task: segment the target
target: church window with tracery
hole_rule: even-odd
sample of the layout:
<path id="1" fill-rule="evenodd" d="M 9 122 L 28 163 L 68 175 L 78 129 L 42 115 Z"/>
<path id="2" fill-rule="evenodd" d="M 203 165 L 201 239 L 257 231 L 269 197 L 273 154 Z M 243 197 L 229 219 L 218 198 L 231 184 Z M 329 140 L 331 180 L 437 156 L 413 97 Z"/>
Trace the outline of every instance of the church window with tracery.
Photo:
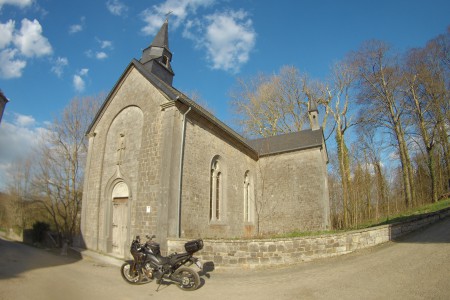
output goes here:
<path id="1" fill-rule="evenodd" d="M 223 214 L 222 210 L 223 204 L 223 192 L 224 188 L 223 175 L 223 171 L 221 168 L 221 164 L 218 158 L 215 158 L 212 162 L 211 166 L 210 191 L 210 211 L 209 215 L 210 217 L 210 221 L 219 221 L 223 219 Z"/>
<path id="2" fill-rule="evenodd" d="M 251 172 L 247 171 L 244 176 L 244 222 L 253 222 L 254 209 L 253 194 L 253 186 L 251 182 L 250 173 Z"/>

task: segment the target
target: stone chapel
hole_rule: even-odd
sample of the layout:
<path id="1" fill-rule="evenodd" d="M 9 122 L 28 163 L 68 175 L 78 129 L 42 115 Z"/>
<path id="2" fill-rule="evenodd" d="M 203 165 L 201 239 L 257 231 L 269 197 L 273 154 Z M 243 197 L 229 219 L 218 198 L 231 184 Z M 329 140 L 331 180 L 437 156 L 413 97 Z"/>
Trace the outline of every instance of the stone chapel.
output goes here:
<path id="1" fill-rule="evenodd" d="M 88 130 L 89 147 L 85 171 L 81 218 L 81 243 L 85 248 L 123 258 L 127 256 L 130 243 L 135 235 L 155 234 L 163 252 L 167 247 L 167 240 L 179 238 L 236 238 L 296 231 L 327 229 L 330 225 L 329 212 L 329 197 L 327 181 L 327 152 L 322 129 L 319 125 L 317 107 L 312 103 L 309 110 L 311 128 L 298 132 L 253 140 L 247 140 L 192 100 L 172 86 L 174 74 L 171 65 L 172 56 L 168 41 L 168 24 L 167 19 L 148 48 L 144 49 L 140 60 L 132 59 L 105 100 Z"/>

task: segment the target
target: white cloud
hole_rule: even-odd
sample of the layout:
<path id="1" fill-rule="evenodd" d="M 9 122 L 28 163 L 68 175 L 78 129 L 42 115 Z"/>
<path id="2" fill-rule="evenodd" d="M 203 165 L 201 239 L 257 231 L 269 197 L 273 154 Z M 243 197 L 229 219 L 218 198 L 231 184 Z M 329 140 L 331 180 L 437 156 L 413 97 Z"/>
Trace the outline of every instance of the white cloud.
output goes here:
<path id="1" fill-rule="evenodd" d="M 26 61 L 16 58 L 18 51 L 17 49 L 5 49 L 0 52 L 0 78 L 7 79 L 18 78 L 22 76 L 22 72 L 26 65 Z"/>
<path id="2" fill-rule="evenodd" d="M 31 5 L 34 1 L 35 0 L 0 0 L 0 9 L 1 9 L 3 5 L 10 5 L 17 6 L 21 8 L 23 8 Z"/>
<path id="3" fill-rule="evenodd" d="M 35 120 L 34 117 L 28 115 L 16 114 L 15 113 L 16 117 L 15 124 L 20 127 L 27 127 L 31 126 L 35 124 Z"/>
<path id="4" fill-rule="evenodd" d="M 106 4 L 107 8 L 111 14 L 119 16 L 125 15 L 128 10 L 128 7 L 124 4 L 118 0 L 108 0 Z"/>
<path id="5" fill-rule="evenodd" d="M 11 122 L 7 119 L 3 119 L 0 128 L 0 155 L 0 188 L 6 184 L 8 179 L 8 174 L 13 166 L 16 162 L 25 160 L 33 155 L 36 148 L 44 135 L 48 134 L 48 130 L 37 123 L 32 115 L 30 116 L 18 114 L 13 114 L 14 118 Z"/>
<path id="6" fill-rule="evenodd" d="M 96 58 L 100 60 L 105 59 L 109 56 L 104 52 L 97 52 L 96 54 Z"/>
<path id="7" fill-rule="evenodd" d="M 74 24 L 69 27 L 69 34 L 73 34 L 79 32 L 81 32 L 84 28 L 85 21 L 85 17 L 81 17 L 80 22 L 79 24 Z"/>
<path id="8" fill-rule="evenodd" d="M 213 63 L 212 68 L 228 71 L 238 72 L 242 64 L 248 61 L 250 52 L 253 48 L 255 44 L 256 34 L 252 26 L 252 22 L 243 10 L 220 13 L 216 13 L 206 18 L 209 22 L 207 27 L 205 39 L 205 44 L 207 48 L 208 57 Z"/>
<path id="9" fill-rule="evenodd" d="M 65 57 L 58 57 L 54 63 L 53 68 L 52 66 L 51 71 L 57 75 L 59 77 L 61 77 L 63 73 L 64 69 L 68 64 L 68 59 Z"/>
<path id="10" fill-rule="evenodd" d="M 80 75 L 76 74 L 75 74 L 73 78 L 73 82 L 75 90 L 79 92 L 83 92 L 85 88 L 85 83 L 83 79 Z"/>
<path id="11" fill-rule="evenodd" d="M 104 40 L 97 39 L 100 44 L 101 49 L 111 49 L 113 48 L 112 41 Z"/>
<path id="12" fill-rule="evenodd" d="M 204 22 L 197 19 L 186 22 L 186 26 L 183 32 L 183 36 L 195 42 L 196 48 L 200 49 L 205 48 L 207 52 L 207 57 L 213 69 L 219 69 L 235 73 L 239 72 L 241 66 L 249 60 L 249 53 L 253 50 L 256 39 L 256 34 L 253 28 L 253 24 L 247 13 L 243 10 L 220 12 L 206 16 Z"/>
<path id="13" fill-rule="evenodd" d="M 206 56 L 212 69 L 224 70 L 228 72 L 236 73 L 240 71 L 241 66 L 249 60 L 250 54 L 255 45 L 256 35 L 252 21 L 247 12 L 243 10 L 216 11 L 214 14 L 203 14 L 203 17 L 196 17 L 197 10 L 201 8 L 207 8 L 215 4 L 217 0 L 167 0 L 159 5 L 155 5 L 143 12 L 141 16 L 146 24 L 141 30 L 144 34 L 151 35 L 156 34 L 164 21 L 164 15 L 171 11 L 170 20 L 170 24 L 171 28 L 176 28 L 183 25 L 183 37 L 192 40 L 195 44 L 196 48 L 206 52 Z"/>
<path id="14" fill-rule="evenodd" d="M 84 79 L 87 75 L 89 70 L 85 68 L 83 69 L 73 76 L 73 83 L 74 87 L 77 92 L 83 92 L 85 89 L 86 84 L 85 83 L 85 79 Z"/>
<path id="15" fill-rule="evenodd" d="M 93 56 L 93 51 L 89 49 L 90 50 L 85 51 L 85 55 L 90 58 L 94 57 Z"/>
<path id="16" fill-rule="evenodd" d="M 13 39 L 13 35 L 15 27 L 15 22 L 12 20 L 10 20 L 5 23 L 4 24 L 0 23 L 0 49 L 2 49 L 7 46 L 11 43 Z"/>
<path id="17" fill-rule="evenodd" d="M 73 24 L 75 25 L 71 25 L 69 28 L 69 33 L 71 34 L 76 33 L 82 31 L 83 28 L 82 25 L 78 24 Z"/>
<path id="18" fill-rule="evenodd" d="M 31 154 L 32 151 L 40 140 L 42 133 L 47 130 L 38 126 L 31 126 L 36 124 L 32 116 L 24 116 L 16 113 L 14 122 L 11 123 L 3 119 L 0 128 L 0 143 L 3 145 L 0 148 L 0 164 L 8 164 L 18 159 L 24 158 Z"/>
<path id="19" fill-rule="evenodd" d="M 15 25 L 15 21 L 9 20 L 5 23 L 0 23 L 0 78 L 8 79 L 21 77 L 24 69 L 27 63 L 27 59 L 34 57 L 40 57 L 50 55 L 53 51 L 48 39 L 42 35 L 42 28 L 40 24 L 36 19 L 32 21 L 25 18 L 21 22 L 21 28 L 16 30 Z"/>
<path id="20" fill-rule="evenodd" d="M 21 28 L 19 32 L 14 36 L 14 43 L 21 53 L 27 57 L 31 57 L 35 56 L 38 57 L 51 54 L 53 50 L 51 46 L 46 37 L 42 36 L 42 28 L 40 24 L 36 19 L 32 21 L 27 19 L 23 19 L 21 23 Z"/>
<path id="21" fill-rule="evenodd" d="M 168 0 L 163 3 L 159 5 L 155 5 L 150 9 L 144 10 L 142 14 L 142 19 L 148 24 L 141 29 L 143 33 L 149 35 L 155 35 L 163 23 L 167 13 L 171 12 L 170 16 L 173 28 L 177 28 L 187 18 L 189 14 L 195 14 L 198 8 L 212 6 L 217 0 Z"/>
<path id="22" fill-rule="evenodd" d="M 83 68 L 79 73 L 79 75 L 84 76 L 86 76 L 88 73 L 89 69 L 85 68 Z"/>
<path id="23" fill-rule="evenodd" d="M 113 49 L 113 45 L 112 41 L 104 40 L 102 40 L 98 38 L 96 38 L 97 42 L 99 43 L 100 47 L 103 51 L 94 51 L 91 49 L 85 51 L 85 55 L 90 58 L 95 58 L 99 60 L 103 60 L 109 57 L 108 56 L 107 50 L 109 50 Z"/>

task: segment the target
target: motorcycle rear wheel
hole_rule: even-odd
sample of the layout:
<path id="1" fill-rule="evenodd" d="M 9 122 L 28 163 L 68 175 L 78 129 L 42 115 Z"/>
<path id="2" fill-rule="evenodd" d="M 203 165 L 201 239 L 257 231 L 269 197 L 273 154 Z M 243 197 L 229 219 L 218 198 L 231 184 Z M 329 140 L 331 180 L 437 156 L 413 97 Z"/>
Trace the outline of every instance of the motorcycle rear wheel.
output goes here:
<path id="1" fill-rule="evenodd" d="M 182 282 L 177 283 L 177 286 L 181 289 L 187 291 L 191 291 L 195 290 L 199 287 L 200 283 L 200 278 L 197 272 L 196 273 L 193 269 L 186 267 L 180 267 L 180 268 L 176 270 L 173 276 L 174 276 Z"/>
<path id="2" fill-rule="evenodd" d="M 131 270 L 131 264 L 127 262 L 121 266 L 121 273 L 122 277 L 127 283 L 132 284 L 139 284 L 141 281 L 141 276 L 140 272 L 136 271 L 133 275 L 133 273 Z"/>

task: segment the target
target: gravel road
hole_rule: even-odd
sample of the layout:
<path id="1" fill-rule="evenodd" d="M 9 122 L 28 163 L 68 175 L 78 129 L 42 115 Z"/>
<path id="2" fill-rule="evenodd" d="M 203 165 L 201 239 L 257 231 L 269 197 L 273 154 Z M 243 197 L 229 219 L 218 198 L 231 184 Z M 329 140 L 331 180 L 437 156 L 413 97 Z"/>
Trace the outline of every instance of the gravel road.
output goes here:
<path id="1" fill-rule="evenodd" d="M 392 242 L 339 257 L 318 260 L 284 268 L 249 271 L 216 270 L 210 273 L 208 277 L 202 275 L 202 285 L 198 290 L 191 292 L 180 291 L 175 285 L 163 285 L 157 293 L 155 282 L 137 286 L 129 285 L 121 278 L 118 267 L 106 264 L 93 259 L 81 259 L 74 256 L 62 256 L 43 250 L 21 244 L 0 239 L 0 299 L 38 299 L 61 299 L 65 300 L 78 299 L 88 300 L 141 299 L 215 299 L 364 299 L 450 299 L 450 218 L 449 218 L 412 234 L 396 242 Z"/>

